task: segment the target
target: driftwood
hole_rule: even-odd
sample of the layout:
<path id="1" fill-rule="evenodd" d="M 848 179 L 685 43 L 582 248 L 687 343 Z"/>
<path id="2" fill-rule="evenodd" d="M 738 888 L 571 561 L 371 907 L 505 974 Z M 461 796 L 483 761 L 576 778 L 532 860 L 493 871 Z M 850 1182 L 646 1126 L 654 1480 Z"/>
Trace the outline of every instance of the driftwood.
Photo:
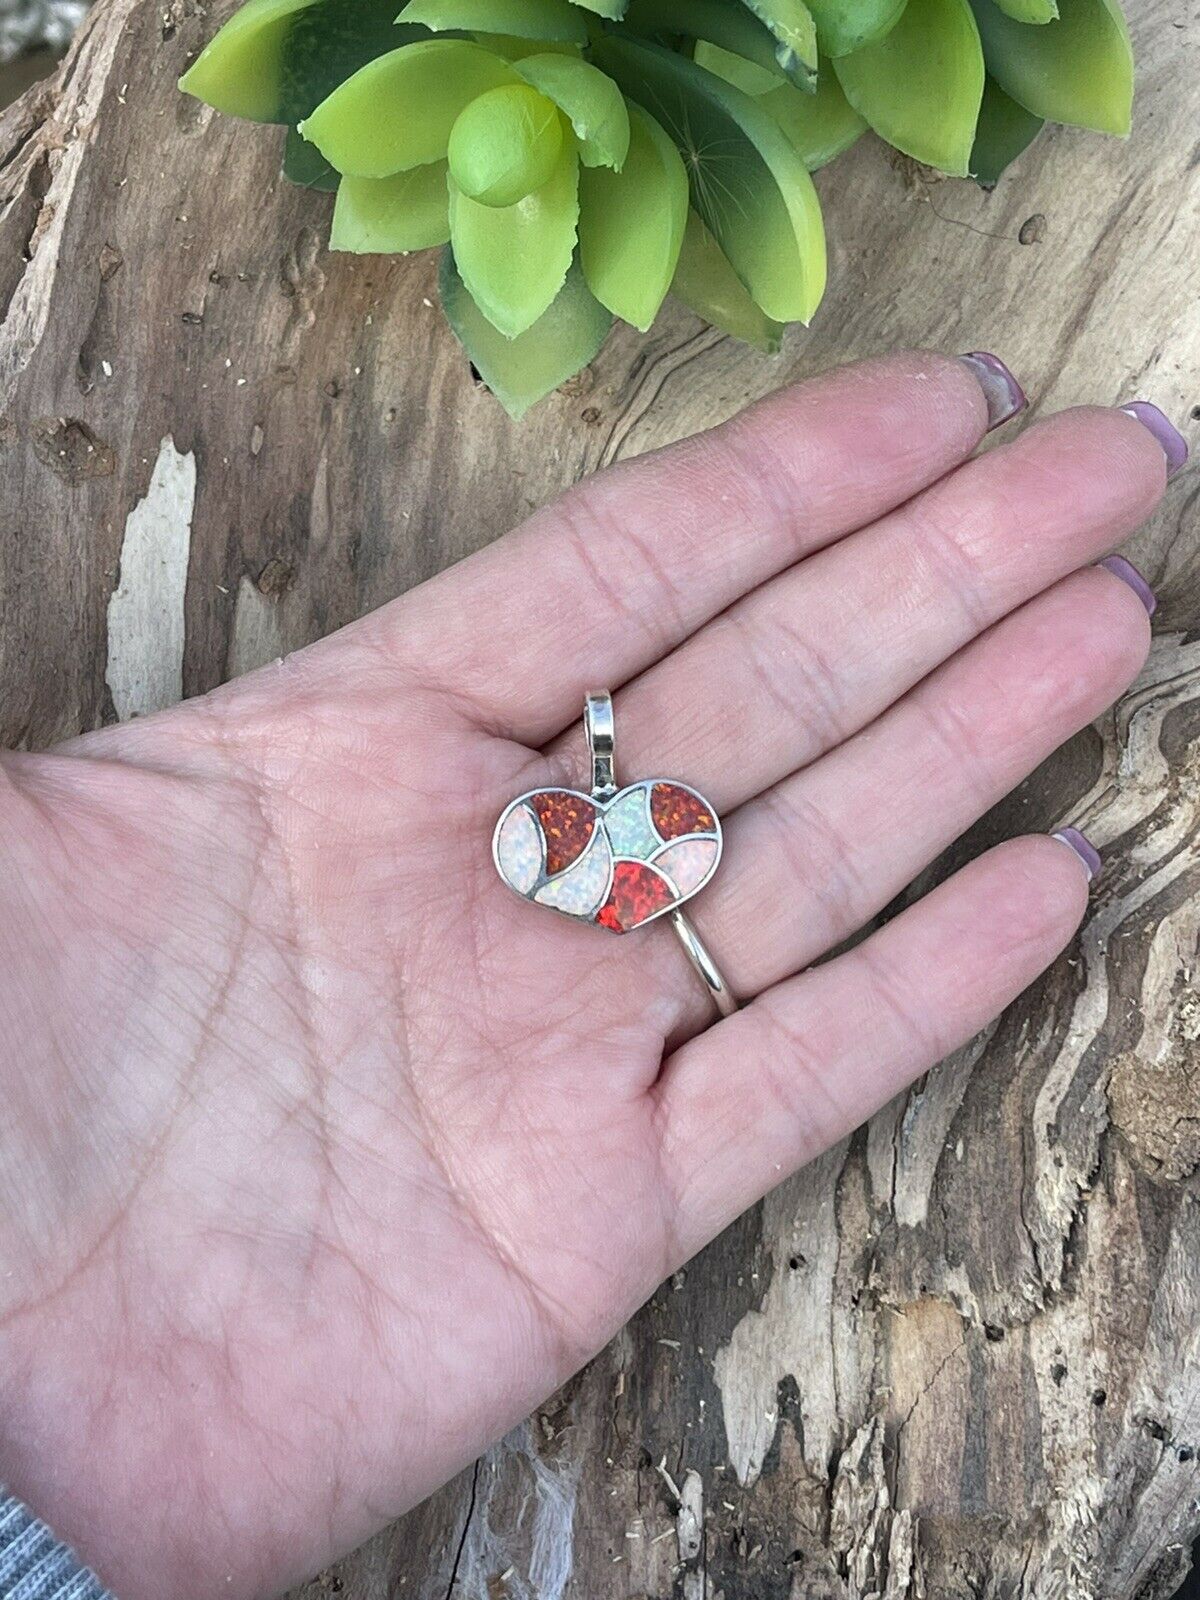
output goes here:
<path id="1" fill-rule="evenodd" d="M 952 854 L 956 860 L 1012 830 L 1078 820 L 1109 854 L 1090 919 L 1074 949 L 985 1036 L 747 1216 L 667 1286 L 587 1371 L 458 1481 L 305 1592 L 366 1600 L 636 1600 L 1162 1596 L 1178 1585 L 1200 1520 L 1200 1000 L 1194 984 L 1200 904 L 1200 572 L 1196 474 L 1183 474 L 1134 552 L 1162 597 L 1151 665 L 1115 713 L 1052 760 Z M 278 180 L 279 132 L 236 126 L 176 94 L 175 79 L 218 22 L 186 0 L 101 0 L 67 64 L 0 119 L 0 736 L 28 748 L 196 693 L 335 627 L 481 544 L 580 475 L 717 420 L 788 378 L 901 342 L 1000 350 L 1044 407 L 1146 396 L 1196 434 L 1200 410 L 1199 28 L 1183 0 L 1145 0 L 1133 22 L 1141 59 L 1137 134 L 1127 145 L 1064 131 L 1048 134 L 992 194 L 926 176 L 867 141 L 823 176 L 835 282 L 812 333 L 796 331 L 773 363 L 669 310 L 648 339 L 618 334 L 589 371 L 515 427 L 473 380 L 433 304 L 434 262 L 337 258 L 322 248 L 330 201 Z"/>

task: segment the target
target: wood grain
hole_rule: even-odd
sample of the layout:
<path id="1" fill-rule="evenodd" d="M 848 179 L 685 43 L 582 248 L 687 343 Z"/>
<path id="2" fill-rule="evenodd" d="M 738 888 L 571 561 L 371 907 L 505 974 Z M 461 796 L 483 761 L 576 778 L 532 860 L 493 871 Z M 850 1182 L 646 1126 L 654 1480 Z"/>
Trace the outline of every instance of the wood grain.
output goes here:
<path id="1" fill-rule="evenodd" d="M 1146 1600 L 1174 1591 L 1200 1523 L 1200 1005 L 1195 986 L 1200 888 L 1200 596 L 1196 474 L 1183 474 L 1133 552 L 1161 596 L 1155 652 L 1143 678 L 1111 716 L 1048 763 L 927 877 L 1014 830 L 1080 821 L 1108 854 L 1089 921 L 1072 952 L 983 1037 L 743 1219 L 667 1286 L 590 1368 L 458 1481 L 304 1592 L 366 1600 L 722 1600 L 1015 1597 Z M 1200 31 L 1193 5 L 1147 0 L 1133 20 L 1141 67 L 1136 135 L 1127 144 L 1055 131 L 991 194 L 927 176 L 868 141 L 820 177 L 832 244 L 833 287 L 812 332 L 795 331 L 776 361 L 740 349 L 673 308 L 647 338 L 620 332 L 588 371 L 515 427 L 474 383 L 434 304 L 434 262 L 350 259 L 322 249 L 330 202 L 278 179 L 279 133 L 234 125 L 176 94 L 174 80 L 220 20 L 189 1 L 102 0 L 67 63 L 0 118 L 0 716 L 5 743 L 28 748 L 207 688 L 350 620 L 482 544 L 579 476 L 710 424 L 778 385 L 845 359 L 900 343 L 999 350 L 1045 409 L 1143 396 L 1199 431 Z"/>

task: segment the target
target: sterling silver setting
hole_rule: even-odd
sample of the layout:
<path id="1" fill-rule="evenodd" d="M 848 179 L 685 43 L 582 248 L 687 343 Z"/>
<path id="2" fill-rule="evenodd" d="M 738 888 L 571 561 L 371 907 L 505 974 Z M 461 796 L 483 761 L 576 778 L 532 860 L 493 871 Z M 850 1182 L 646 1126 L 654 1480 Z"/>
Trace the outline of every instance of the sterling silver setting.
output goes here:
<path id="1" fill-rule="evenodd" d="M 700 792 L 676 779 L 652 778 L 621 786 L 616 778 L 614 713 L 610 694 L 598 690 L 585 696 L 584 720 L 591 773 L 590 793 L 553 786 L 530 790 L 509 802 L 497 821 L 491 844 L 498 875 L 516 894 L 540 907 L 621 934 L 667 917 L 722 1016 L 730 1014 L 738 1005 L 711 955 L 681 908 L 710 882 L 722 858 L 723 834 L 717 813 Z"/>

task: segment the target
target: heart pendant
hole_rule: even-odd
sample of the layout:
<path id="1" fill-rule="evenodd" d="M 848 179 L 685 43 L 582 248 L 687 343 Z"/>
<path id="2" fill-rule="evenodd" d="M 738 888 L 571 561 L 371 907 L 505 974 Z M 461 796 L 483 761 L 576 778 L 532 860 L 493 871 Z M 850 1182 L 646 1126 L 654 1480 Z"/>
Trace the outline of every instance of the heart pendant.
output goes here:
<path id="1" fill-rule="evenodd" d="M 493 856 L 501 877 L 518 895 L 551 909 L 621 934 L 644 925 L 684 904 L 707 884 L 716 870 L 722 850 L 721 826 L 714 810 L 696 790 L 675 780 L 645 780 L 604 795 L 557 788 L 531 791 L 512 801 L 500 816 L 493 839 Z"/>
<path id="2" fill-rule="evenodd" d="M 698 791 L 674 779 L 651 779 L 620 787 L 615 777 L 613 704 L 606 690 L 585 696 L 584 723 L 591 765 L 591 794 L 557 787 L 527 791 L 504 807 L 493 834 L 493 859 L 503 881 L 521 897 L 572 918 L 622 934 L 665 916 L 721 1018 L 731 1016 L 740 1002 L 682 906 L 710 882 L 722 855 L 722 828 L 715 810 Z"/>

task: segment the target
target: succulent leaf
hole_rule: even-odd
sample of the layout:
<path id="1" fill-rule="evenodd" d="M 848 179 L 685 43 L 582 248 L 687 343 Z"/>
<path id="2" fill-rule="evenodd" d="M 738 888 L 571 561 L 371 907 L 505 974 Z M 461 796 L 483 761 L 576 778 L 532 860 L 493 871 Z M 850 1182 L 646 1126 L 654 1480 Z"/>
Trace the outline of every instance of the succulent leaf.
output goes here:
<path id="1" fill-rule="evenodd" d="M 775 118 L 810 172 L 817 170 L 851 146 L 866 129 L 866 123 L 848 103 L 834 71 L 827 70 L 820 73 L 814 94 L 803 93 L 777 75 L 766 91 L 757 93 L 758 103 Z M 715 46 L 697 45 L 695 58 L 697 62 L 735 86 L 753 94 L 755 90 L 748 85 L 757 81 L 746 73 L 746 63 Z M 751 67 L 750 74 L 758 73 L 759 68 Z"/>
<path id="2" fill-rule="evenodd" d="M 787 75 L 803 87 L 815 87 L 818 62 L 817 34 L 813 13 L 803 0 L 742 0 L 742 2 L 772 34 L 776 40 L 775 57 Z"/>
<path id="3" fill-rule="evenodd" d="M 655 45 L 609 34 L 596 42 L 593 50 L 599 64 L 666 129 L 683 156 L 694 205 L 754 299 L 769 317 L 781 322 L 810 319 L 824 292 L 826 267 L 824 235 L 819 203 L 806 167 L 774 118 L 756 101 L 684 57 Z"/>
<path id="4" fill-rule="evenodd" d="M 1007 166 L 1028 148 L 1045 123 L 1011 99 L 990 76 L 986 80 L 971 160 L 971 172 L 981 186 L 987 188 L 993 187 Z"/>
<path id="5" fill-rule="evenodd" d="M 510 207 L 485 206 L 463 194 L 449 175 L 450 231 L 458 273 L 481 312 L 503 336 L 514 338 L 528 330 L 546 311 L 563 285 L 574 255 L 578 220 L 578 163 L 573 141 L 564 143 L 555 172 L 546 184 Z"/>
<path id="6" fill-rule="evenodd" d="M 581 269 L 593 295 L 615 315 L 644 331 L 653 323 L 675 273 L 688 209 L 688 179 L 678 150 L 659 124 L 637 105 L 630 107 L 630 141 L 627 156 L 620 173 L 601 167 L 581 171 L 579 240 Z"/>
<path id="7" fill-rule="evenodd" d="M 515 63 L 519 75 L 554 103 L 570 122 L 579 144 L 579 159 L 585 167 L 605 166 L 620 170 L 629 147 L 630 125 L 624 98 L 612 79 L 591 64 L 579 59 L 555 54 L 537 54 Z"/>
<path id="8" fill-rule="evenodd" d="M 344 80 L 372 59 L 428 34 L 426 29 L 396 25 L 393 0 L 252 0 L 223 27 L 180 82 L 181 88 L 221 110 L 256 120 L 293 125 L 305 117 Z M 308 171 L 297 152 L 291 164 L 301 175 Z M 311 177 L 300 176 L 296 181 L 311 182 Z"/>
<path id="9" fill-rule="evenodd" d="M 572 3 L 608 20 L 619 21 L 624 17 L 629 0 L 572 0 Z"/>
<path id="10" fill-rule="evenodd" d="M 953 175 L 967 176 L 984 84 L 984 65 L 978 30 L 968 0 L 909 0 L 901 17 L 885 38 L 835 62 L 835 69 L 849 103 L 881 137 L 912 158 Z"/>
<path id="11" fill-rule="evenodd" d="M 294 15 L 312 5 L 315 0 L 249 0 L 222 27 L 179 81 L 179 88 L 227 114 L 261 122 L 279 122 L 283 98 L 285 50 Z"/>
<path id="12" fill-rule="evenodd" d="M 760 103 L 777 121 L 810 173 L 820 169 L 853 145 L 866 129 L 866 122 L 849 104 L 835 74 L 831 71 L 821 74 L 815 96 L 800 94 L 789 83 L 761 98 Z"/>
<path id="13" fill-rule="evenodd" d="M 512 417 L 518 420 L 526 410 L 593 360 L 611 329 L 612 317 L 592 296 L 577 264 L 571 267 L 562 288 L 548 309 L 525 332 L 510 340 L 497 331 L 476 305 L 457 270 L 452 249 L 443 251 L 439 281 L 441 303 L 450 325 L 483 380 Z"/>
<path id="14" fill-rule="evenodd" d="M 759 97 L 788 82 L 776 64 L 770 67 L 760 65 L 709 41 L 701 39 L 694 42 L 691 56 L 697 64 L 753 97 Z"/>
<path id="15" fill-rule="evenodd" d="M 464 108 L 477 96 L 497 87 L 523 82 L 500 57 L 467 40 L 423 40 L 377 58 L 347 79 L 300 124 L 300 130 L 340 173 L 366 177 L 380 177 L 445 158 L 452 127 Z"/>
<path id="16" fill-rule="evenodd" d="M 316 147 L 306 141 L 296 128 L 288 127 L 286 135 L 282 169 L 285 177 L 296 186 L 323 191 L 336 190 L 341 177 Z"/>
<path id="17" fill-rule="evenodd" d="M 895 25 L 905 9 L 906 0 L 809 0 L 815 23 L 819 47 L 824 54 L 832 58 L 848 55 L 885 37 Z"/>
<path id="18" fill-rule="evenodd" d="M 1056 0 L 997 0 L 1000 9 L 1013 20 L 1027 24 L 1042 25 L 1055 20 L 1059 14 Z"/>
<path id="19" fill-rule="evenodd" d="M 768 353 L 776 353 L 781 347 L 784 328 L 770 319 L 753 300 L 709 230 L 694 209 L 689 208 L 684 235 L 671 293 L 697 315 L 723 332 Z"/>
<path id="20" fill-rule="evenodd" d="M 1133 60 L 1128 28 L 1115 0 L 1060 0 L 1058 21 L 1035 29 L 1014 20 L 990 0 L 973 0 L 989 71 L 1003 90 L 1036 117 L 1124 136 L 1130 129 L 1133 89 Z"/>
<path id="21" fill-rule="evenodd" d="M 560 40 L 580 44 L 588 42 L 587 25 L 579 9 L 567 0 L 410 0 L 396 20 L 405 23 L 419 23 L 434 32 L 450 30 L 481 31 L 537 40 Z"/>
<path id="22" fill-rule="evenodd" d="M 460 192 L 493 208 L 511 206 L 549 181 L 556 167 L 563 144 L 563 118 L 554 103 L 525 83 L 489 90 L 465 107 L 452 127 L 448 147 L 449 170 Z"/>
<path id="23" fill-rule="evenodd" d="M 790 48 L 778 44 L 772 32 L 745 7 L 732 0 L 687 0 L 686 6 L 680 6 L 676 0 L 631 0 L 625 23 L 636 33 L 662 40 L 681 37 L 694 40 L 705 40 L 753 63 L 768 73 L 786 72 L 803 87 L 810 87 L 816 70 L 815 42 L 812 63 L 802 62 Z"/>
<path id="24" fill-rule="evenodd" d="M 411 42 L 429 37 L 426 29 L 395 23 L 395 0 L 319 0 L 293 16 L 285 47 L 280 119 L 293 126 L 313 111 L 338 85 L 371 60 Z"/>
<path id="25" fill-rule="evenodd" d="M 381 178 L 344 177 L 340 182 L 334 209 L 329 247 L 335 250 L 359 253 L 392 253 L 420 250 L 444 244 L 449 238 L 447 162 L 440 161 Z"/>

